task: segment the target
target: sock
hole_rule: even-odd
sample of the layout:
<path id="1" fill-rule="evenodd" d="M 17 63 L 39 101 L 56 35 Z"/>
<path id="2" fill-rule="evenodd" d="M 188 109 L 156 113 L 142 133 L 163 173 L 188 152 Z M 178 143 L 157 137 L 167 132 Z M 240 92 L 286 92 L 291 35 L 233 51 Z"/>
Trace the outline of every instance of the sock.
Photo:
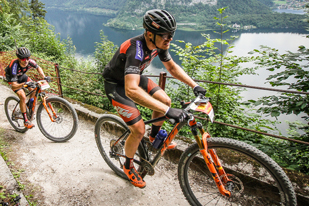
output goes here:
<path id="1" fill-rule="evenodd" d="M 150 135 L 151 137 L 155 138 L 155 137 L 159 131 L 161 127 L 162 126 L 157 126 L 152 124 L 152 127 Z"/>
<path id="2" fill-rule="evenodd" d="M 26 113 L 21 113 L 23 114 L 24 122 L 28 121 Z"/>
<path id="3" fill-rule="evenodd" d="M 126 160 L 124 164 L 124 165 L 126 169 L 130 169 L 134 167 L 133 162 L 133 158 L 128 158 L 126 155 Z"/>

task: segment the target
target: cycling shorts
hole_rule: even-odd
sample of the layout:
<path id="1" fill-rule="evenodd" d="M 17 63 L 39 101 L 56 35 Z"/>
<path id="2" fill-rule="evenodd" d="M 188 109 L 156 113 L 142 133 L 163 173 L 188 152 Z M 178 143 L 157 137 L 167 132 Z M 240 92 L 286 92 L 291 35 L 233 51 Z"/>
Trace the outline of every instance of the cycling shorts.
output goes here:
<path id="1" fill-rule="evenodd" d="M 105 91 L 108 98 L 120 116 L 126 123 L 129 126 L 134 124 L 140 120 L 142 119 L 142 118 L 138 109 L 137 108 L 135 103 L 129 98 L 125 95 L 125 90 L 124 85 L 115 83 L 113 82 L 105 81 Z M 150 79 L 142 75 L 140 77 L 140 82 L 139 86 L 144 90 L 151 96 L 157 91 L 162 89 L 155 83 Z"/>
<path id="2" fill-rule="evenodd" d="M 30 77 L 29 78 L 26 74 L 22 74 L 24 75 L 18 76 L 18 78 L 17 83 L 19 84 L 21 83 L 28 82 L 32 81 Z M 9 86 L 10 85 L 12 84 L 11 79 L 8 78 L 8 76 L 6 76 Z M 15 93 L 22 89 L 23 88 L 19 88 L 21 89 L 13 90 Z"/>

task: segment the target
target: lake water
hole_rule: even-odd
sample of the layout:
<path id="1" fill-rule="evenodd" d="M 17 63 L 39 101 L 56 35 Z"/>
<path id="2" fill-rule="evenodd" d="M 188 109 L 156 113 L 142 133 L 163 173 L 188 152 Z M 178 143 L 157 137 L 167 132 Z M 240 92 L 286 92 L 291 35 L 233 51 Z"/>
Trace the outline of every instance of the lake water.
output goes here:
<path id="1" fill-rule="evenodd" d="M 124 41 L 134 36 L 141 34 L 143 32 L 134 30 L 130 31 L 124 30 L 119 30 L 103 26 L 103 23 L 107 23 L 108 18 L 101 16 L 84 13 L 71 12 L 55 10 L 47 10 L 46 18 L 47 22 L 55 27 L 55 32 L 60 34 L 61 39 L 65 39 L 69 36 L 71 37 L 76 48 L 77 56 L 80 57 L 85 57 L 92 56 L 95 50 L 95 42 L 100 42 L 100 30 L 103 30 L 108 39 L 118 46 Z M 232 54 L 239 56 L 244 56 L 254 49 L 259 49 L 259 45 L 266 45 L 273 48 L 277 48 L 281 54 L 287 51 L 297 52 L 298 46 L 303 45 L 309 48 L 309 39 L 305 37 L 309 32 L 305 30 L 267 30 L 258 30 L 231 32 L 224 34 L 227 38 L 231 35 L 236 35 L 240 37 L 232 43 L 235 47 Z M 239 80 L 244 84 L 255 86 L 269 87 L 271 86 L 263 83 L 270 73 L 265 69 L 258 70 L 259 76 L 254 76 L 248 75 L 240 77 Z M 197 32 L 177 31 L 173 41 L 175 44 L 177 39 L 197 45 L 204 42 L 205 38 L 201 36 L 201 32 Z M 241 94 L 245 100 L 250 99 L 254 99 L 266 95 L 278 94 L 273 92 L 259 90 L 249 89 Z M 286 134 L 285 130 L 287 126 L 284 120 L 294 121 L 295 120 L 301 120 L 300 115 L 297 116 L 293 115 L 281 115 L 279 121 L 284 122 L 278 126 L 284 135 Z M 159 58 L 155 58 L 153 62 L 148 68 L 146 72 L 149 73 L 157 74 L 161 71 L 164 71 L 163 65 L 159 60 Z M 212 38 L 219 38 L 221 37 L 211 31 L 209 33 Z M 175 61 L 180 64 L 178 58 L 174 57 Z M 248 67 L 251 65 L 243 65 Z"/>

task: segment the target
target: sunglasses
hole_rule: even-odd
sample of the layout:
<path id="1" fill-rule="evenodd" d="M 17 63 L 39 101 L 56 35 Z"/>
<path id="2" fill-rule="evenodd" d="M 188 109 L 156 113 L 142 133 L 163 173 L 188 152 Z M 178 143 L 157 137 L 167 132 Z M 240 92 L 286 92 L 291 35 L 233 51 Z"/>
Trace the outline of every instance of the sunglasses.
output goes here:
<path id="1" fill-rule="evenodd" d="M 175 32 L 170 32 L 170 33 L 156 34 L 162 37 L 162 39 L 167 40 L 173 38 L 175 34 Z"/>
<path id="2" fill-rule="evenodd" d="M 30 57 L 26 57 L 28 58 L 22 58 L 19 60 L 24 61 L 29 60 Z"/>

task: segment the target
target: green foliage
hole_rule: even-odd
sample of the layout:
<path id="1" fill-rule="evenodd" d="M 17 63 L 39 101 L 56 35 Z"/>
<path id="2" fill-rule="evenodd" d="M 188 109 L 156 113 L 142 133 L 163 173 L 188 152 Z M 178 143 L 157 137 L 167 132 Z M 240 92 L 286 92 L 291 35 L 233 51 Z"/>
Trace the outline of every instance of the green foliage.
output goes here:
<path id="1" fill-rule="evenodd" d="M 308 66 L 309 50 L 303 46 L 299 46 L 298 52 L 291 52 L 289 51 L 285 54 L 279 54 L 278 49 L 272 49 L 263 45 L 260 50 L 255 50 L 251 53 L 258 55 L 256 64 L 269 70 L 276 73 L 270 75 L 267 79 L 271 86 L 275 87 L 280 86 L 287 86 L 289 89 L 304 92 L 308 92 L 309 88 L 309 75 Z M 298 115 L 305 112 L 304 120 L 305 118 L 309 123 L 309 96 L 304 94 L 282 93 L 279 95 L 266 96 L 256 100 L 258 101 L 252 100 L 248 101 L 255 106 L 259 106 L 258 112 L 270 115 L 270 116 L 277 117 L 282 114 L 290 114 L 292 113 Z M 300 171 L 306 174 L 309 174 L 309 149 L 307 145 L 285 141 L 275 141 L 272 143 L 266 142 L 266 147 L 273 149 L 267 153 L 281 165 L 287 168 Z M 302 141 L 309 142 L 309 126 L 298 122 L 289 123 L 289 138 L 297 139 Z"/>
<path id="2" fill-rule="evenodd" d="M 62 41 L 60 40 L 60 36 L 55 34 L 53 27 L 46 22 L 41 16 L 46 13 L 42 4 L 33 0 L 32 2 L 17 0 L 7 0 L 0 3 L 2 10 L 0 13 L 0 51 L 6 51 L 15 50 L 16 47 L 25 46 L 29 48 L 33 54 L 37 55 L 37 57 L 50 57 L 46 59 L 60 63 L 64 63 L 70 59 L 73 55 L 67 53 L 68 42 Z M 34 14 L 35 18 L 32 18 Z"/>
<path id="3" fill-rule="evenodd" d="M 267 79 L 271 86 L 275 87 L 280 86 L 286 86 L 290 89 L 305 92 L 309 92 L 309 74 L 308 67 L 309 50 L 303 46 L 300 46 L 298 52 L 294 53 L 289 51 L 288 53 L 284 54 L 279 54 L 278 50 L 267 47 L 263 47 L 259 50 L 255 50 L 251 52 L 259 55 L 257 60 L 255 63 L 260 66 L 267 68 L 267 70 L 278 73 L 270 75 Z M 309 117 L 309 96 L 307 95 L 295 94 L 287 93 L 283 93 L 280 95 L 276 95 L 261 98 L 257 101 L 250 100 L 250 102 L 257 106 L 258 105 L 265 105 L 260 107 L 258 111 L 276 117 L 282 114 L 289 114 L 293 113 L 297 115 L 303 112 Z"/>
<path id="4" fill-rule="evenodd" d="M 74 62 L 73 61 L 70 68 L 83 68 L 78 70 L 81 72 L 76 72 L 68 70 L 61 69 L 61 76 L 63 80 L 63 85 L 70 86 L 68 87 L 64 87 L 63 91 L 65 95 L 71 98 L 109 111 L 113 111 L 113 108 L 109 101 L 105 95 L 103 78 L 101 74 L 105 66 L 116 52 L 117 48 L 111 41 L 110 42 L 101 30 L 101 42 L 96 42 L 95 57 L 89 57 L 87 61 L 82 59 Z M 79 90 L 73 90 L 69 88 L 69 87 L 76 88 Z M 94 95 L 96 94 L 102 95 L 105 97 Z M 95 64 L 93 63 L 95 60 Z"/>
<path id="5" fill-rule="evenodd" d="M 32 14 L 32 18 L 35 19 L 39 17 L 40 18 L 45 18 L 46 10 L 44 10 L 44 3 L 43 3 L 38 0 L 31 0 L 30 7 Z"/>

